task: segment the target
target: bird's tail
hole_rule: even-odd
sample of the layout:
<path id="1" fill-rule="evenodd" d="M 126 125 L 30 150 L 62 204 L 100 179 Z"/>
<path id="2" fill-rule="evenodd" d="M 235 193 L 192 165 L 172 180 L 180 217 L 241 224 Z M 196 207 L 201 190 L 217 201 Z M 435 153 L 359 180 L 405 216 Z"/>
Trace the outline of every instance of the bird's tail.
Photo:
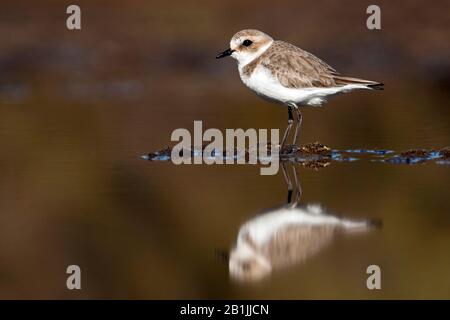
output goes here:
<path id="1" fill-rule="evenodd" d="M 377 218 L 368 218 L 370 219 L 360 220 L 343 220 L 342 222 L 342 226 L 345 231 L 348 232 L 354 233 L 367 231 L 372 230 L 381 229 L 382 227 L 382 220 Z"/>
<path id="2" fill-rule="evenodd" d="M 356 78 L 338 75 L 336 75 L 332 77 L 336 83 L 336 84 L 341 85 L 358 84 L 365 85 L 367 88 L 375 90 L 383 90 L 384 88 L 384 84 L 375 81 L 367 80 Z"/>

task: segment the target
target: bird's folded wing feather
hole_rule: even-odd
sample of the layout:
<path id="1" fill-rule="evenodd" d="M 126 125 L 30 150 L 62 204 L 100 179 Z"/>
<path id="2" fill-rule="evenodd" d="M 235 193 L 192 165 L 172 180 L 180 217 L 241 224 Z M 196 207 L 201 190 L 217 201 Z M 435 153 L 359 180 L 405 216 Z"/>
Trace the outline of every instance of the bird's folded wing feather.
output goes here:
<path id="1" fill-rule="evenodd" d="M 277 78 L 281 85 L 288 88 L 328 87 L 337 86 L 333 77 L 339 73 L 336 70 L 312 54 L 305 51 L 291 44 L 281 41 L 275 41 L 269 49 L 264 54 L 261 58 L 260 63 L 265 67 L 270 70 L 273 76 Z"/>

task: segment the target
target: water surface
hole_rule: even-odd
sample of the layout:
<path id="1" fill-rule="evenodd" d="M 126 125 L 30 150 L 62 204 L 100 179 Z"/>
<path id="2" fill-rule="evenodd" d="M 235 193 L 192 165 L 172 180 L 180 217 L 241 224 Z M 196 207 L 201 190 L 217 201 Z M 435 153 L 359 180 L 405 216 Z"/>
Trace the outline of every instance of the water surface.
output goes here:
<path id="1" fill-rule="evenodd" d="M 207 7 L 192 3 L 176 11 L 167 4 L 100 5 L 93 2 L 80 3 L 86 11 L 82 32 L 71 33 L 62 27 L 64 12 L 50 0 L 38 8 L 16 2 L 2 4 L 0 58 L 0 166 L 0 298 L 222 298 L 309 298 L 450 298 L 450 241 L 449 166 L 434 159 L 427 161 L 383 161 L 411 149 L 439 150 L 450 145 L 449 73 L 448 26 L 444 19 L 448 11 L 430 5 L 413 11 L 422 18 L 403 20 L 404 5 L 385 4 L 387 32 L 369 33 L 361 24 L 364 5 L 332 6 L 318 2 L 304 10 L 296 0 L 278 8 L 276 18 L 271 7 L 255 13 L 249 5 L 238 10 L 223 3 Z M 302 261 L 277 270 L 258 282 L 241 282 L 231 279 L 228 266 L 216 253 L 229 251 L 235 245 L 240 227 L 263 211 L 286 204 L 286 185 L 281 172 L 276 176 L 261 176 L 257 165 L 193 165 L 175 166 L 168 162 L 148 162 L 140 156 L 172 145 L 169 135 L 177 128 L 193 129 L 193 120 L 202 120 L 205 128 L 285 128 L 287 110 L 257 98 L 241 84 L 233 61 L 216 61 L 213 56 L 225 46 L 230 35 L 244 25 L 254 25 L 302 46 L 326 59 L 340 71 L 385 82 L 384 92 L 359 92 L 337 97 L 325 107 L 304 109 L 301 143 L 321 142 L 335 151 L 335 158 L 320 171 L 297 164 L 303 204 L 319 204 L 327 213 L 354 220 L 381 219 L 383 228 L 358 235 L 338 235 L 318 252 Z M 82 291 L 67 291 L 65 268 L 73 263 L 82 267 Z M 366 288 L 366 266 L 378 264 L 382 271 L 382 290 L 371 291 Z M 326 32 L 317 33 L 314 22 L 321 21 Z M 305 23 L 300 27 L 286 25 L 286 21 Z M 372 150 L 390 150 L 394 153 L 379 154 Z M 419 21 L 427 21 L 429 27 L 418 26 Z M 343 157 L 357 161 L 338 161 Z"/>

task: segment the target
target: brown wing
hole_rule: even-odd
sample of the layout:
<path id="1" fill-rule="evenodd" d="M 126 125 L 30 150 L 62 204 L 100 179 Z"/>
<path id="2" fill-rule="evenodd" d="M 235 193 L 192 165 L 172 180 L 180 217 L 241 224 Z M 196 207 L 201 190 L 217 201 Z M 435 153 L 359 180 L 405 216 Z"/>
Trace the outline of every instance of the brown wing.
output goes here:
<path id="1" fill-rule="evenodd" d="M 339 73 L 336 70 L 312 54 L 305 51 L 291 44 L 281 41 L 275 41 L 269 49 L 264 54 L 261 58 L 260 63 L 270 70 L 282 85 L 289 88 L 325 87 L 337 86 L 333 77 Z"/>

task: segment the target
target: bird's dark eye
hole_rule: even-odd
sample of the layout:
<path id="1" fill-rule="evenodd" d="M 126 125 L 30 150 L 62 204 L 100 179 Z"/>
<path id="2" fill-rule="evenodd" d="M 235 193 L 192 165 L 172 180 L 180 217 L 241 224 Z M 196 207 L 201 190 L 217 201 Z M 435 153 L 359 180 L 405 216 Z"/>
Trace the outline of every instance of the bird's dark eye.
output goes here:
<path id="1" fill-rule="evenodd" d="M 247 47 L 251 45 L 253 42 L 251 40 L 247 39 L 243 41 L 243 45 Z"/>

